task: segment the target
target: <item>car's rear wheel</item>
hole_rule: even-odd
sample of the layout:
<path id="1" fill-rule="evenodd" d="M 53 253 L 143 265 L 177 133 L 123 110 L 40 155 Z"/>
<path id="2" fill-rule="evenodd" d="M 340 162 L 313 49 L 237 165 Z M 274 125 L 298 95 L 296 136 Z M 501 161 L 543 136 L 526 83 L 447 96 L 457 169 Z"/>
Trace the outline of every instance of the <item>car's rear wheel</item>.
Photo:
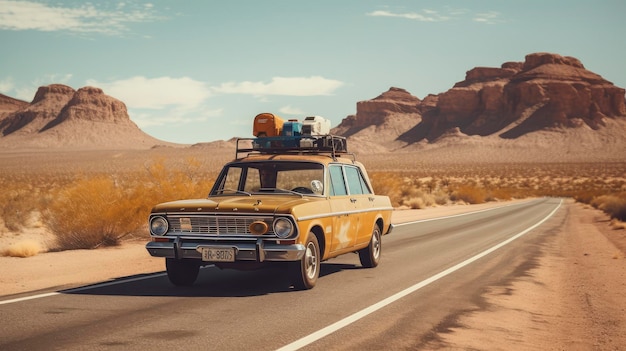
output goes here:
<path id="1" fill-rule="evenodd" d="M 311 231 L 308 235 L 305 247 L 305 252 L 303 256 L 299 261 L 289 262 L 289 269 L 292 282 L 295 288 L 299 290 L 311 289 L 315 286 L 319 275 L 321 261 L 319 244 L 317 238 Z"/>
<path id="2" fill-rule="evenodd" d="M 199 263 L 193 260 L 186 260 L 170 258 L 166 258 L 166 267 L 167 275 L 171 283 L 177 286 L 189 286 L 193 284 L 196 280 L 199 273 L 200 265 Z"/>
<path id="3" fill-rule="evenodd" d="M 375 225 L 373 230 L 371 239 L 369 244 L 366 248 L 359 250 L 359 258 L 361 263 L 363 267 L 370 268 L 376 267 L 379 263 L 381 255 L 382 244 L 381 237 L 381 231 L 378 225 Z"/>

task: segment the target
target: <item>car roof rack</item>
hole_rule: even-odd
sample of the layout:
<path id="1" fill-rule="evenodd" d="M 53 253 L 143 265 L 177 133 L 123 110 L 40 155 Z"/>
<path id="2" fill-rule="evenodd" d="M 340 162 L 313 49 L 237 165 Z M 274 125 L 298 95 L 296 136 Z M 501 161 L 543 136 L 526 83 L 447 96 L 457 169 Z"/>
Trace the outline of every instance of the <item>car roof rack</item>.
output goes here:
<path id="1" fill-rule="evenodd" d="M 246 138 L 238 138 L 236 141 L 236 159 L 240 159 L 240 154 L 246 153 L 247 155 L 254 154 L 329 154 L 334 160 L 339 155 L 350 155 L 355 160 L 355 155 L 347 151 L 347 141 L 345 137 L 330 135 L 308 135 L 304 136 L 280 136 L 268 137 Z M 242 146 L 240 142 L 247 142 Z"/>

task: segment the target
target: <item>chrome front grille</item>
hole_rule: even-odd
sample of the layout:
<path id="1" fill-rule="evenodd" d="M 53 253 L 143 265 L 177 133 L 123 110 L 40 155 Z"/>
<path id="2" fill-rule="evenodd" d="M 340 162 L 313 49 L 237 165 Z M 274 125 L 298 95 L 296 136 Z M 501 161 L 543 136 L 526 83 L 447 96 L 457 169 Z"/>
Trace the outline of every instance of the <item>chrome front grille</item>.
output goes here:
<path id="1" fill-rule="evenodd" d="M 168 215 L 169 227 L 169 233 L 176 233 L 204 234 L 209 235 L 235 235 L 250 234 L 249 225 L 256 221 L 263 221 L 267 223 L 269 228 L 268 234 L 273 234 L 272 223 L 273 217 L 245 216 L 227 216 L 205 215 L 174 215 L 176 216 Z"/>

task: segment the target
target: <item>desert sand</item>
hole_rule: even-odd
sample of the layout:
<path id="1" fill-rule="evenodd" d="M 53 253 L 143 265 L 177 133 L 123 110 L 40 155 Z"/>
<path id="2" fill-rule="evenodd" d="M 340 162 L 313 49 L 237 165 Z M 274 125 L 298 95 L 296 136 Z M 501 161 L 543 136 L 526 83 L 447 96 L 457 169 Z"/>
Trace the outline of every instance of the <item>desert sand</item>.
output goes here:
<path id="1" fill-rule="evenodd" d="M 560 231 L 545 243 L 537 265 L 508 285 L 488 287 L 483 297 L 486 308 L 462 315 L 457 322 L 460 327 L 439 334 L 426 348 L 432 349 L 475 350 L 618 350 L 626 348 L 626 299 L 623 294 L 626 289 L 626 234 L 624 229 L 616 230 L 610 226 L 608 218 L 600 211 L 567 200 L 561 211 L 566 211 L 566 222 Z M 0 276 L 0 299 L 5 300 L 37 293 L 54 291 L 162 271 L 164 267 L 163 261 L 149 256 L 144 249 L 145 241 L 134 240 L 112 248 L 42 253 L 28 258 L 0 257 L 2 272 Z M 479 205 L 438 207 L 421 210 L 394 211 L 393 221 L 397 223 L 454 214 L 502 205 L 502 203 L 488 203 Z"/>

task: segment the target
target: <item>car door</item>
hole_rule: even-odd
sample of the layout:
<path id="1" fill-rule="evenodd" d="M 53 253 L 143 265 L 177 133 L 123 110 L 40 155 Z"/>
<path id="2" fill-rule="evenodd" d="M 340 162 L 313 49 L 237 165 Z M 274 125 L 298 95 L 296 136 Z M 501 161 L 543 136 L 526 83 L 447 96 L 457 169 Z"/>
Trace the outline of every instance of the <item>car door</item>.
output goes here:
<path id="1" fill-rule="evenodd" d="M 366 243 L 369 241 L 373 230 L 374 221 L 372 209 L 373 205 L 373 199 L 372 192 L 367 183 L 364 176 L 359 168 L 355 166 L 345 166 L 344 169 L 349 192 L 350 202 L 354 205 L 355 217 L 353 221 L 357 222 L 355 245 Z"/>
<path id="2" fill-rule="evenodd" d="M 337 254 L 348 250 L 356 244 L 358 228 L 358 216 L 356 212 L 356 203 L 353 197 L 349 194 L 344 171 L 344 166 L 340 164 L 330 164 L 328 173 L 329 195 L 330 208 L 333 214 L 333 226 L 330 241 L 330 252 Z"/>

